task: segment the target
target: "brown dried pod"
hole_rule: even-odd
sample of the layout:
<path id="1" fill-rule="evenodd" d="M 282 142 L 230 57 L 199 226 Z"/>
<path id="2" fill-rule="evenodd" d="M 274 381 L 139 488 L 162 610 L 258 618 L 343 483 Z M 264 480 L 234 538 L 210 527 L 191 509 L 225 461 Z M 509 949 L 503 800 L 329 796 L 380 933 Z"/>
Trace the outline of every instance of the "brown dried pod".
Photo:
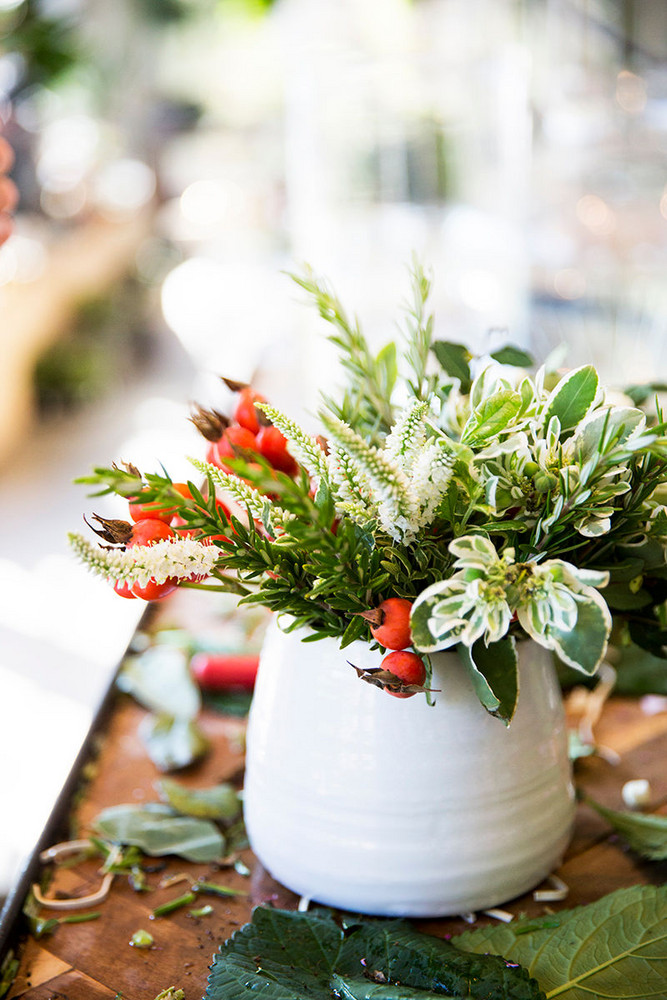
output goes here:
<path id="1" fill-rule="evenodd" d="M 191 421 L 206 440 L 213 442 L 219 441 L 225 430 L 231 423 L 229 418 L 215 409 L 206 409 L 200 406 L 196 405 L 194 410 L 190 417 Z"/>
<path id="2" fill-rule="evenodd" d="M 133 531 L 133 525 L 126 521 L 114 519 L 108 519 L 93 513 L 93 518 L 102 526 L 101 529 L 95 527 L 84 517 L 85 523 L 100 537 L 106 541 L 111 543 L 125 545 L 130 541 Z"/>

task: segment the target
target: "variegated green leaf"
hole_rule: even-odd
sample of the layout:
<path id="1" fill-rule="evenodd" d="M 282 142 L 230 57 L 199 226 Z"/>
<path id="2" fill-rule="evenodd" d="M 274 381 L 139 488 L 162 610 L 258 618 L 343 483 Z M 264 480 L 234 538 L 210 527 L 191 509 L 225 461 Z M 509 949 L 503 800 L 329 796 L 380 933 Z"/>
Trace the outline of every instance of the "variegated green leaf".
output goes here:
<path id="1" fill-rule="evenodd" d="M 553 647 L 560 658 L 568 665 L 589 675 L 595 673 L 605 654 L 611 629 L 611 615 L 603 598 L 592 590 L 591 596 L 586 599 L 577 594 L 578 613 L 576 626 L 570 631 L 550 630 L 550 637 L 553 642 Z"/>
<path id="2" fill-rule="evenodd" d="M 510 637 L 487 645 L 480 639 L 470 648 L 460 644 L 458 648 L 459 655 L 467 670 L 476 693 L 481 703 L 488 712 L 509 725 L 516 708 L 518 696 L 518 660 L 515 640 Z"/>
<path id="3" fill-rule="evenodd" d="M 479 444 L 492 439 L 506 429 L 522 408 L 522 398 L 519 393 L 511 389 L 501 389 L 480 403 L 472 413 L 461 435 L 462 444 Z"/>
<path id="4" fill-rule="evenodd" d="M 570 430 L 576 426 L 588 413 L 595 399 L 599 381 L 597 373 L 594 367 L 589 365 L 574 370 L 564 377 L 554 389 L 547 403 L 544 421 L 545 425 L 554 416 L 558 417 L 563 431 Z"/>

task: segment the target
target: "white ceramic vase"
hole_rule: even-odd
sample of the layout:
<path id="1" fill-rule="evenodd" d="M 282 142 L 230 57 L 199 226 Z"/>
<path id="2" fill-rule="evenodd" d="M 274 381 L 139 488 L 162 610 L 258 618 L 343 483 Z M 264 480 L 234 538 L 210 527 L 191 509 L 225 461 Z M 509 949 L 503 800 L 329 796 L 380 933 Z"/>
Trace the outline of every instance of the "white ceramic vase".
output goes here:
<path id="1" fill-rule="evenodd" d="M 574 802 L 561 696 L 549 653 L 531 641 L 519 642 L 520 676 L 519 706 L 509 729 L 484 711 L 455 652 L 433 655 L 435 706 L 429 706 L 423 694 L 400 700 L 358 678 L 350 663 L 363 667 L 378 666 L 382 655 L 359 641 L 341 651 L 335 639 L 303 643 L 304 630 L 284 634 L 273 622 L 265 641 L 249 720 L 244 808 L 249 841 L 260 861 L 276 879 L 301 896 L 339 908 L 376 915 L 442 916 L 490 908 L 533 888 L 557 866 L 570 838 Z"/>

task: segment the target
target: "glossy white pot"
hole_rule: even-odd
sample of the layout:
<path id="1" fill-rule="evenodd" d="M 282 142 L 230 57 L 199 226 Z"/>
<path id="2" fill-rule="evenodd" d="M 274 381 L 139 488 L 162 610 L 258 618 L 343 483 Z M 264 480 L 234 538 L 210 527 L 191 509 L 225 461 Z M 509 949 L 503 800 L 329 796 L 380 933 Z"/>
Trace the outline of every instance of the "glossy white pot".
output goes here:
<path id="1" fill-rule="evenodd" d="M 457 914 L 496 906 L 534 887 L 558 865 L 570 836 L 574 805 L 562 703 L 549 652 L 530 641 L 520 642 L 520 692 L 518 709 L 509 729 L 482 709 L 456 653 L 438 653 L 433 659 L 436 706 L 429 706 L 422 694 L 402 701 L 359 679 L 349 663 L 364 667 L 379 665 L 381 655 L 359 641 L 341 651 L 335 639 L 303 643 L 304 630 L 285 634 L 273 623 L 265 640 L 249 722 L 244 807 L 249 841 L 262 864 L 279 881 L 298 894 L 324 904 L 370 914 L 416 916 Z"/>

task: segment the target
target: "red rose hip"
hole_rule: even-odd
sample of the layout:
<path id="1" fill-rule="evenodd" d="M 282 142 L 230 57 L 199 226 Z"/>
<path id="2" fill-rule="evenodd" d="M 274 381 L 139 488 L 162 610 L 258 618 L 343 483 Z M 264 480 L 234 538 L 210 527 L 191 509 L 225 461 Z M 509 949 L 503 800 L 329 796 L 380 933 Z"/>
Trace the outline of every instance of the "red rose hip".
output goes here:
<path id="1" fill-rule="evenodd" d="M 386 655 L 382 661 L 382 669 L 387 671 L 394 675 L 402 684 L 423 686 L 426 680 L 426 668 L 422 659 L 415 653 L 404 650 L 396 650 Z M 409 698 L 416 692 L 398 692 L 387 688 L 387 693 L 399 698 Z"/>
<path id="2" fill-rule="evenodd" d="M 410 617 L 412 602 L 406 599 L 398 598 L 388 598 L 377 607 L 377 624 L 371 623 L 371 634 L 378 643 L 386 648 L 394 650 L 402 650 L 411 644 Z"/>

